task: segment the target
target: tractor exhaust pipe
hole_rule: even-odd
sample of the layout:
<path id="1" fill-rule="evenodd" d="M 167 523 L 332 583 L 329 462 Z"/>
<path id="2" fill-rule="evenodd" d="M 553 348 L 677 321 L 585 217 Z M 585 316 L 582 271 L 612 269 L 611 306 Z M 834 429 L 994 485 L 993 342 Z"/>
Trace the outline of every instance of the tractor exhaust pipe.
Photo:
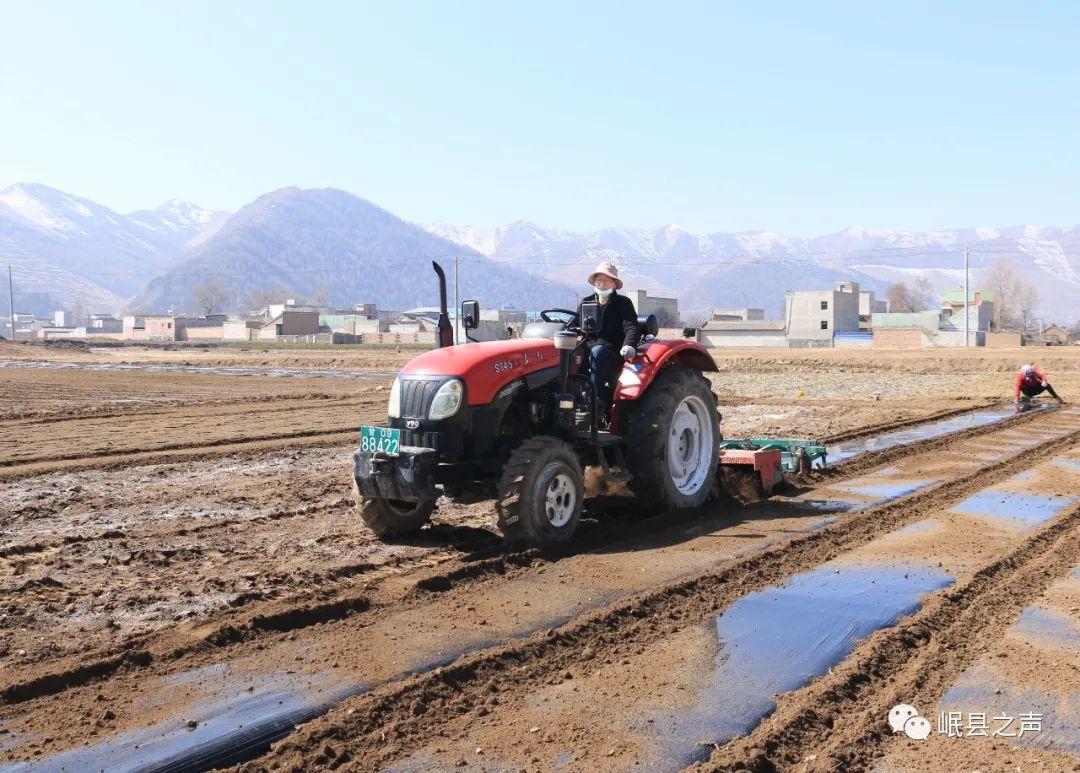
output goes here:
<path id="1" fill-rule="evenodd" d="M 553 342 L 559 354 L 559 392 L 555 395 L 557 424 L 562 432 L 567 436 L 573 432 L 575 417 L 575 409 L 574 400 L 569 388 L 572 355 L 577 346 L 577 333 L 561 331 L 554 334 Z"/>
<path id="2" fill-rule="evenodd" d="M 571 332 L 561 331 L 554 334 L 554 344 L 559 354 L 559 388 L 561 393 L 569 393 L 569 379 L 572 353 L 577 346 L 577 335 Z"/>
<path id="3" fill-rule="evenodd" d="M 454 342 L 453 330 L 449 320 L 447 301 L 447 290 L 445 272 L 437 262 L 433 261 L 432 265 L 439 279 L 440 311 L 438 319 L 436 340 L 438 348 L 453 346 Z"/>

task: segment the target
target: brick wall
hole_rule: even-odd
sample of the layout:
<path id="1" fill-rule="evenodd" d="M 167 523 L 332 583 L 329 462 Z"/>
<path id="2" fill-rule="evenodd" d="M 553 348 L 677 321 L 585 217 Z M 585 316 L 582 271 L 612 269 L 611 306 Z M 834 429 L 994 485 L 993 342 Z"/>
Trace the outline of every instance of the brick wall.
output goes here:
<path id="1" fill-rule="evenodd" d="M 883 328 L 874 330 L 873 339 L 873 348 L 894 348 L 903 349 L 923 347 L 924 330 L 918 328 Z"/>
<path id="2" fill-rule="evenodd" d="M 993 332 L 986 334 L 985 341 L 986 348 L 1013 348 L 1023 346 L 1022 335 L 1018 332 Z"/>

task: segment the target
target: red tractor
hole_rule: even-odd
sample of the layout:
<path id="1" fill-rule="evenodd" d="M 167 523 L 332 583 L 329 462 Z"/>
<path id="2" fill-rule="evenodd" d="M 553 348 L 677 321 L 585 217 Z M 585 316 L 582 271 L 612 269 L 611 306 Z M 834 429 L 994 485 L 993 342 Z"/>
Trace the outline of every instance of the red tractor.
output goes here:
<path id="1" fill-rule="evenodd" d="M 454 500 L 494 499 L 500 531 L 508 541 L 547 544 L 568 540 L 578 526 L 584 494 L 583 468 L 597 463 L 608 477 L 627 482 L 634 494 L 661 509 L 700 507 L 709 496 L 716 480 L 721 439 L 716 401 L 703 372 L 718 370 L 709 353 L 694 340 L 656 340 L 656 317 L 638 317 L 644 334 L 636 357 L 626 363 L 618 380 L 609 424 L 601 424 L 592 386 L 584 372 L 591 333 L 597 329 L 597 304 L 583 303 L 579 311 L 548 309 L 516 339 L 454 345 L 447 309 L 445 275 L 435 263 L 440 285 L 439 347 L 412 360 L 398 372 L 389 397 L 389 427 L 363 427 L 354 470 L 355 492 L 363 520 L 381 538 L 400 537 L 419 530 L 429 520 L 440 494 Z M 479 302 L 466 300 L 460 310 L 467 335 L 479 325 Z"/>

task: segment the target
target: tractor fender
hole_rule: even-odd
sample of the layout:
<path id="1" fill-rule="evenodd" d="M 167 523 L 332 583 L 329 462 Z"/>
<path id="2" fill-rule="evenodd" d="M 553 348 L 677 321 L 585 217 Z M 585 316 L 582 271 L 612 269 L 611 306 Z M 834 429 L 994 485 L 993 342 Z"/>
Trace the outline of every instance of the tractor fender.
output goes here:
<path id="1" fill-rule="evenodd" d="M 681 339 L 677 340 L 655 340 L 640 348 L 638 357 L 625 363 L 617 383 L 615 393 L 615 401 L 634 400 L 640 398 L 662 370 L 672 365 L 678 365 L 702 371 L 718 371 L 717 365 L 705 347 L 695 341 Z"/>

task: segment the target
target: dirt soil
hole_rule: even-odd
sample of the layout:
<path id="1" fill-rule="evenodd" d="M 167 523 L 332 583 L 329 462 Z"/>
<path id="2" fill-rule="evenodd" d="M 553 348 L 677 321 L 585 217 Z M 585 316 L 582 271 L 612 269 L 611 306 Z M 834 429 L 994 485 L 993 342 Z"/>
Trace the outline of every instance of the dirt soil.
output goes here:
<path id="1" fill-rule="evenodd" d="M 281 679 L 314 702 L 342 687 L 375 692 L 348 700 L 286 739 L 254 766 L 414 766 L 619 768 L 656 758 L 648 712 L 695 708 L 722 644 L 703 622 L 747 594 L 831 561 L 865 567 L 910 560 L 946 571 L 964 589 L 1008 555 L 1024 554 L 1010 573 L 1046 569 L 1020 597 L 1032 601 L 1063 574 L 1038 541 L 1050 528 L 1071 556 L 1070 510 L 1028 532 L 951 511 L 955 501 L 986 487 L 1066 497 L 1080 489 L 1073 469 L 1049 460 L 1078 455 L 1070 441 L 1080 419 L 1070 411 L 1018 417 L 1016 425 L 991 426 L 851 464 L 847 475 L 821 476 L 771 503 L 741 509 L 732 504 L 681 517 L 643 512 L 623 497 L 591 499 L 580 539 L 561 553 L 506 552 L 492 529 L 492 506 L 441 503 L 433 526 L 409 543 L 381 544 L 355 518 L 349 491 L 350 456 L 358 424 L 382 422 L 391 373 L 415 351 L 111 347 L 87 350 L 0 344 L 0 440 L 14 451 L 0 461 L 0 754 L 11 761 L 37 759 L 140 728 L 183 725 L 216 697 Z M 717 353 L 721 371 L 712 375 L 728 435 L 848 437 L 1007 400 L 1019 350 L 944 358 L 919 352 L 775 352 Z M 870 717 L 812 743 L 787 727 L 790 748 L 772 743 L 775 722 L 798 713 L 801 689 L 783 696 L 773 717 L 703 759 L 705 765 L 758 768 L 766 758 L 789 761 L 838 740 L 882 735 Z M 1080 357 L 1067 350 L 1035 359 L 1066 396 L 1080 388 Z M 970 662 L 1004 641 L 1011 618 L 969 628 L 990 633 Z M 903 749 L 882 736 L 859 759 L 891 762 Z M 883 483 L 913 490 L 892 503 L 864 488 Z M 942 693 L 971 664 L 960 660 L 941 670 Z M 1062 753 L 1017 746 L 1018 765 L 1030 757 Z M 1035 667 L 1017 666 L 1031 686 L 1043 685 Z M 1050 653 L 1041 673 L 1073 661 Z M 841 672 L 867 644 L 861 644 L 835 668 Z M 458 676 L 450 694 L 441 683 L 452 670 Z M 583 716 L 553 728 L 551 716 Z M 429 670 L 464 654 L 462 665 Z M 942 696 L 920 691 L 929 708 Z M 762 563 L 771 550 L 789 558 Z"/>

